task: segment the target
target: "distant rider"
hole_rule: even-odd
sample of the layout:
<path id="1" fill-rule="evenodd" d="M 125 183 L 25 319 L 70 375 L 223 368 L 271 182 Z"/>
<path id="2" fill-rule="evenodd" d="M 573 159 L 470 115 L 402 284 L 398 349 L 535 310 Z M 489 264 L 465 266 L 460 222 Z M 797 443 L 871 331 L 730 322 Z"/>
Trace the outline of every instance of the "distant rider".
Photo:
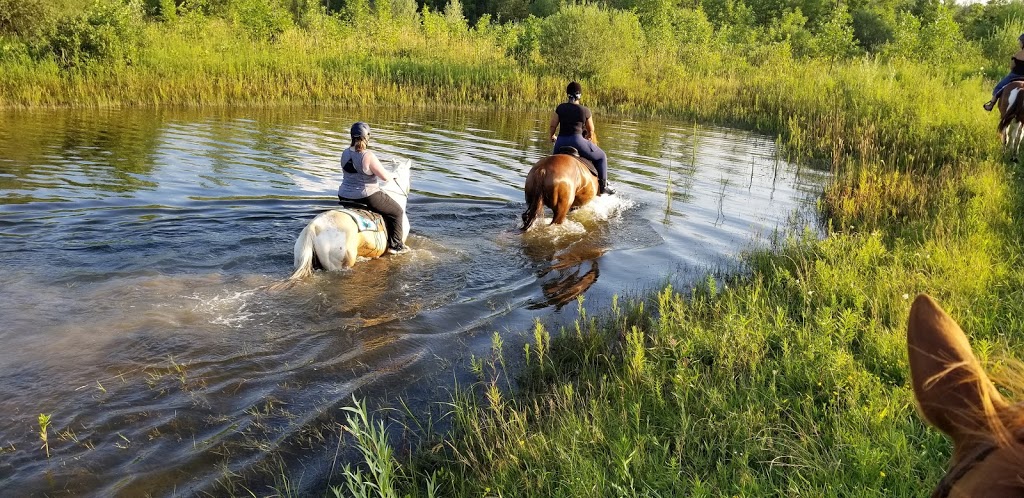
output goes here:
<path id="1" fill-rule="evenodd" d="M 1018 39 L 1020 49 L 1011 57 L 1010 68 L 1010 73 L 996 84 L 993 93 L 992 99 L 983 105 L 985 111 L 991 111 L 999 99 L 999 95 L 1003 88 L 1011 82 L 1020 79 L 1024 79 L 1024 33 Z"/>
<path id="2" fill-rule="evenodd" d="M 378 178 L 383 182 L 393 181 L 392 175 L 385 169 L 372 151 L 367 150 L 370 128 L 365 122 L 357 122 L 351 126 L 351 146 L 343 151 L 341 158 L 343 179 L 338 191 L 338 197 L 343 202 L 360 204 L 382 215 L 388 236 L 388 253 L 395 254 L 409 251 L 402 241 L 402 230 L 401 221 L 404 213 L 401 206 L 379 188 Z"/>
<path id="3" fill-rule="evenodd" d="M 579 152 L 580 156 L 592 161 L 598 172 L 599 189 L 598 194 L 607 194 L 612 195 L 616 192 L 607 185 L 607 158 L 603 150 L 598 147 L 592 140 L 588 140 L 585 135 L 592 138 L 596 135 L 591 111 L 579 103 L 582 91 L 580 83 L 574 81 L 568 84 L 567 90 L 568 101 L 557 106 L 550 119 L 549 128 L 550 137 L 554 144 L 554 153 L 558 153 L 559 149 L 566 146 L 572 146 Z"/>

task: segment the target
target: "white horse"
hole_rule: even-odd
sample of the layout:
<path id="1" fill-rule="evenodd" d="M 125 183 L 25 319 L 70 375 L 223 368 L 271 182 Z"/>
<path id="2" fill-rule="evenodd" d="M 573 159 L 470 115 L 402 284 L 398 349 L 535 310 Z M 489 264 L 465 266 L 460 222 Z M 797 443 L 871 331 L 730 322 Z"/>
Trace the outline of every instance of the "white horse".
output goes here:
<path id="1" fill-rule="evenodd" d="M 353 267 L 358 257 L 377 258 L 384 254 L 387 247 L 387 237 L 382 215 L 368 210 L 344 208 L 331 210 L 317 215 L 300 233 L 294 247 L 294 272 L 288 280 L 301 278 L 311 274 L 316 264 L 329 271 Z M 393 181 L 381 184 L 381 190 L 401 206 L 403 211 L 401 222 L 403 244 L 410 231 L 408 217 L 405 213 L 410 185 L 411 160 L 381 161 L 392 172 Z"/>

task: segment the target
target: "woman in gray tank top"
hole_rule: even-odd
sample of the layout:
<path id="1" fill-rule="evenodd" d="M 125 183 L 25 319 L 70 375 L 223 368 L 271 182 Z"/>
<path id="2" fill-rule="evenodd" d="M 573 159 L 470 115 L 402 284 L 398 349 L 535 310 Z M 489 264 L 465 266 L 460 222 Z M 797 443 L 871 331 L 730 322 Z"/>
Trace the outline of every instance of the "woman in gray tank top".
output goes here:
<path id="1" fill-rule="evenodd" d="M 384 182 L 392 181 L 392 176 L 383 167 L 375 154 L 367 149 L 370 129 L 366 123 L 357 122 L 352 126 L 350 134 L 352 139 L 351 146 L 344 151 L 341 157 L 343 178 L 338 190 L 338 197 L 341 202 L 359 204 L 382 215 L 388 235 L 388 252 L 393 254 L 408 251 L 401 239 L 401 219 L 404 213 L 402 207 L 379 189 L 378 179 Z"/>

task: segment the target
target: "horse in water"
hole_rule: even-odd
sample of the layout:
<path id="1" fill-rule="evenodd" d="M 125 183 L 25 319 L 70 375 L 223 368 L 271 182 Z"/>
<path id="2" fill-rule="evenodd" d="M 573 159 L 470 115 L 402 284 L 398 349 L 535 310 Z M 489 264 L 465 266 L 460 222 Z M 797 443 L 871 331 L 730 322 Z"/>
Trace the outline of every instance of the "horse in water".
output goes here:
<path id="1" fill-rule="evenodd" d="M 525 197 L 527 209 L 522 215 L 523 224 L 520 230 L 525 231 L 530 228 L 546 206 L 554 212 L 551 224 L 560 224 L 564 222 L 569 211 L 583 206 L 591 201 L 598 193 L 598 178 L 579 157 L 570 153 L 558 153 L 541 159 L 531 169 L 527 176 L 525 184 Z"/>
<path id="2" fill-rule="evenodd" d="M 288 279 L 292 280 L 310 275 L 316 266 L 330 271 L 353 267 L 358 257 L 377 258 L 384 254 L 387 247 L 387 238 L 382 217 L 377 213 L 363 209 L 350 209 L 346 208 L 327 211 L 316 216 L 300 233 L 294 247 L 294 272 Z M 393 161 L 393 181 L 382 184 L 380 188 L 403 208 L 402 237 L 403 243 L 410 232 L 408 217 L 404 212 L 409 198 L 411 160 Z"/>
<path id="3" fill-rule="evenodd" d="M 1002 89 L 998 102 L 998 106 L 1000 113 L 1000 119 L 997 129 L 1000 135 L 1004 153 L 1008 150 L 1011 152 L 1011 158 L 1014 162 L 1018 162 L 1018 151 L 1024 130 L 1024 91 L 1024 81 L 1017 80 L 1008 84 Z"/>
<path id="4" fill-rule="evenodd" d="M 1024 401 L 1012 404 L 1006 401 L 995 387 L 973 352 L 965 335 L 956 322 L 930 297 L 923 295 L 917 297 L 911 308 L 908 326 L 908 352 L 913 388 L 921 413 L 927 421 L 952 439 L 954 447 L 949 469 L 932 494 L 933 498 L 952 496 L 975 497 L 999 497 L 1024 496 Z"/>

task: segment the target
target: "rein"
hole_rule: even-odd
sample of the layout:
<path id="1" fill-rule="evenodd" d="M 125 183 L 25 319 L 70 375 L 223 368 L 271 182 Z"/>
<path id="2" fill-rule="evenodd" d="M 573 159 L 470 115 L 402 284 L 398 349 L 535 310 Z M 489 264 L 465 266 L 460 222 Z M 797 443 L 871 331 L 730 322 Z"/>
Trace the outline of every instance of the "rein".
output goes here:
<path id="1" fill-rule="evenodd" d="M 410 195 L 408 191 L 402 187 L 402 186 L 394 177 L 391 182 L 387 183 L 393 183 L 396 188 L 397 188 L 397 192 L 392 192 L 398 194 L 404 196 L 407 200 Z"/>
<path id="2" fill-rule="evenodd" d="M 997 449 L 996 444 L 988 443 L 975 450 L 957 466 L 949 471 L 932 493 L 931 498 L 945 498 L 949 496 L 955 484 L 976 466 L 986 459 L 991 453 Z"/>

